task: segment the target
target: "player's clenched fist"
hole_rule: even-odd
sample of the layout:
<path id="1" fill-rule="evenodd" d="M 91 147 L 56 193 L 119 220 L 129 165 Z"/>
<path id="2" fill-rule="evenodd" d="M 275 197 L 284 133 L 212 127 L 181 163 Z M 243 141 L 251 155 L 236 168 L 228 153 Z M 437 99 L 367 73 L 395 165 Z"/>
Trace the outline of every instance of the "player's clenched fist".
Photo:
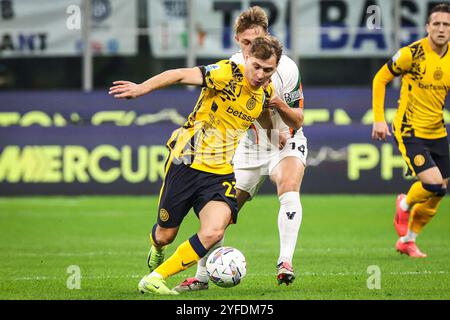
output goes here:
<path id="1" fill-rule="evenodd" d="M 128 81 L 117 81 L 113 82 L 114 86 L 109 89 L 109 94 L 114 96 L 114 98 L 131 99 L 136 98 L 145 94 L 146 93 L 142 85 L 138 84 Z"/>

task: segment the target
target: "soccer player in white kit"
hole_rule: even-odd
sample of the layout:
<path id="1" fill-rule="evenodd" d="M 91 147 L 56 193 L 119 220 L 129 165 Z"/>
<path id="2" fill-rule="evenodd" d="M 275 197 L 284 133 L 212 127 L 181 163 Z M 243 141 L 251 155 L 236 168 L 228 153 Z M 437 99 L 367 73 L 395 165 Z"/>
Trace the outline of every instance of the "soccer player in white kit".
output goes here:
<path id="1" fill-rule="evenodd" d="M 256 121 L 253 130 L 249 130 L 248 135 L 241 140 L 234 156 L 233 163 L 236 180 L 236 191 L 239 209 L 256 194 L 268 174 L 276 186 L 280 204 L 278 216 L 278 224 L 280 240 L 280 252 L 277 264 L 277 279 L 279 284 L 284 283 L 288 286 L 295 278 L 292 263 L 293 256 L 302 219 L 302 208 L 300 200 L 300 188 L 306 164 L 307 152 L 307 140 L 303 134 L 302 128 L 303 122 L 303 97 L 300 74 L 296 63 L 284 54 L 279 63 L 277 70 L 271 79 L 276 92 L 276 97 L 270 101 L 269 106 L 272 110 L 272 121 L 274 130 L 277 134 L 271 133 L 272 142 L 270 142 L 260 125 Z M 242 50 L 232 56 L 230 60 L 240 64 L 244 63 L 243 53 L 249 48 L 253 39 L 268 33 L 268 19 L 266 13 L 257 5 L 241 13 L 235 22 L 235 39 Z M 179 292 L 208 289 L 208 276 L 206 270 L 206 261 L 209 255 L 205 255 L 198 263 L 197 270 L 195 277 L 187 279 L 173 289 Z M 208 251 L 210 252 L 223 245 L 223 239 Z"/>

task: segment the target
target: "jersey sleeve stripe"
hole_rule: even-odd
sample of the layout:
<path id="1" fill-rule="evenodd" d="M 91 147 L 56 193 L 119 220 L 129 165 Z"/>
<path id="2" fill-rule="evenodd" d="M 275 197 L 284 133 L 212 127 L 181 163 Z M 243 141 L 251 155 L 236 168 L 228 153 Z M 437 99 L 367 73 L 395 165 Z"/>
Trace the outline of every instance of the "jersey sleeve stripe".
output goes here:
<path id="1" fill-rule="evenodd" d="M 401 75 L 401 73 L 395 72 L 392 65 L 393 63 L 394 62 L 390 59 L 387 63 L 387 66 L 389 70 L 393 75 L 397 77 Z"/>
<path id="2" fill-rule="evenodd" d="M 202 74 L 203 80 L 201 87 L 205 87 L 207 86 L 206 83 L 206 67 L 204 66 L 198 66 L 198 67 L 200 70 Z"/>

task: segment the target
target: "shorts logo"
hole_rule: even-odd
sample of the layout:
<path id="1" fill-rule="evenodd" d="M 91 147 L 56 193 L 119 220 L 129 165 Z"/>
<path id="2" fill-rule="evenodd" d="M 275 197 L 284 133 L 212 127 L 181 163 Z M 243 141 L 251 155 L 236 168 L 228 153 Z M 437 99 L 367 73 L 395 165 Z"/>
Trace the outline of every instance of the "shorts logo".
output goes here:
<path id="1" fill-rule="evenodd" d="M 161 221 L 166 222 L 169 218 L 169 214 L 163 207 L 161 210 L 160 208 L 159 216 L 161 220 Z"/>
<path id="2" fill-rule="evenodd" d="M 425 162 L 425 158 L 424 156 L 419 154 L 414 157 L 414 164 L 418 167 L 419 167 L 423 166 Z"/>
<path id="3" fill-rule="evenodd" d="M 442 72 L 441 68 L 439 68 L 434 72 L 433 76 L 434 80 L 438 80 L 437 81 L 442 79 L 443 75 L 443 70 Z"/>
<path id="4" fill-rule="evenodd" d="M 256 104 L 256 99 L 253 97 L 252 97 L 247 101 L 246 108 L 249 110 L 253 110 L 255 108 Z"/>

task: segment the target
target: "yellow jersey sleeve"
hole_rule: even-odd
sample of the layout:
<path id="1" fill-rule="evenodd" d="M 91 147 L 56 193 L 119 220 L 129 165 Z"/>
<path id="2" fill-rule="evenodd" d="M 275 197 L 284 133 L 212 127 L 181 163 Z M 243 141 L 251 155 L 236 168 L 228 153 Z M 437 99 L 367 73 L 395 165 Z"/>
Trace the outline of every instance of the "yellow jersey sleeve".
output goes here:
<path id="1" fill-rule="evenodd" d="M 221 60 L 219 62 L 205 66 L 200 67 L 204 78 L 203 84 L 202 86 L 218 91 L 222 91 L 229 83 L 233 76 L 232 71 L 232 67 L 229 60 Z"/>
<path id="2" fill-rule="evenodd" d="M 401 49 L 388 61 L 387 66 L 390 72 L 395 76 L 399 76 L 407 72 L 411 69 L 413 59 L 411 49 L 408 47 L 404 47 Z"/>
<path id="3" fill-rule="evenodd" d="M 389 82 L 393 80 L 394 76 L 388 68 L 388 64 L 385 64 L 377 73 L 373 80 L 372 101 L 372 107 L 374 119 L 374 122 L 381 122 L 385 121 L 384 113 L 384 109 L 385 97 L 386 86 Z"/>
<path id="4" fill-rule="evenodd" d="M 411 68 L 413 59 L 410 47 L 403 47 L 379 70 L 373 80 L 372 89 L 372 106 L 374 122 L 380 122 L 385 121 L 384 113 L 384 109 L 386 85 L 395 77 L 400 76 L 408 72 Z"/>

